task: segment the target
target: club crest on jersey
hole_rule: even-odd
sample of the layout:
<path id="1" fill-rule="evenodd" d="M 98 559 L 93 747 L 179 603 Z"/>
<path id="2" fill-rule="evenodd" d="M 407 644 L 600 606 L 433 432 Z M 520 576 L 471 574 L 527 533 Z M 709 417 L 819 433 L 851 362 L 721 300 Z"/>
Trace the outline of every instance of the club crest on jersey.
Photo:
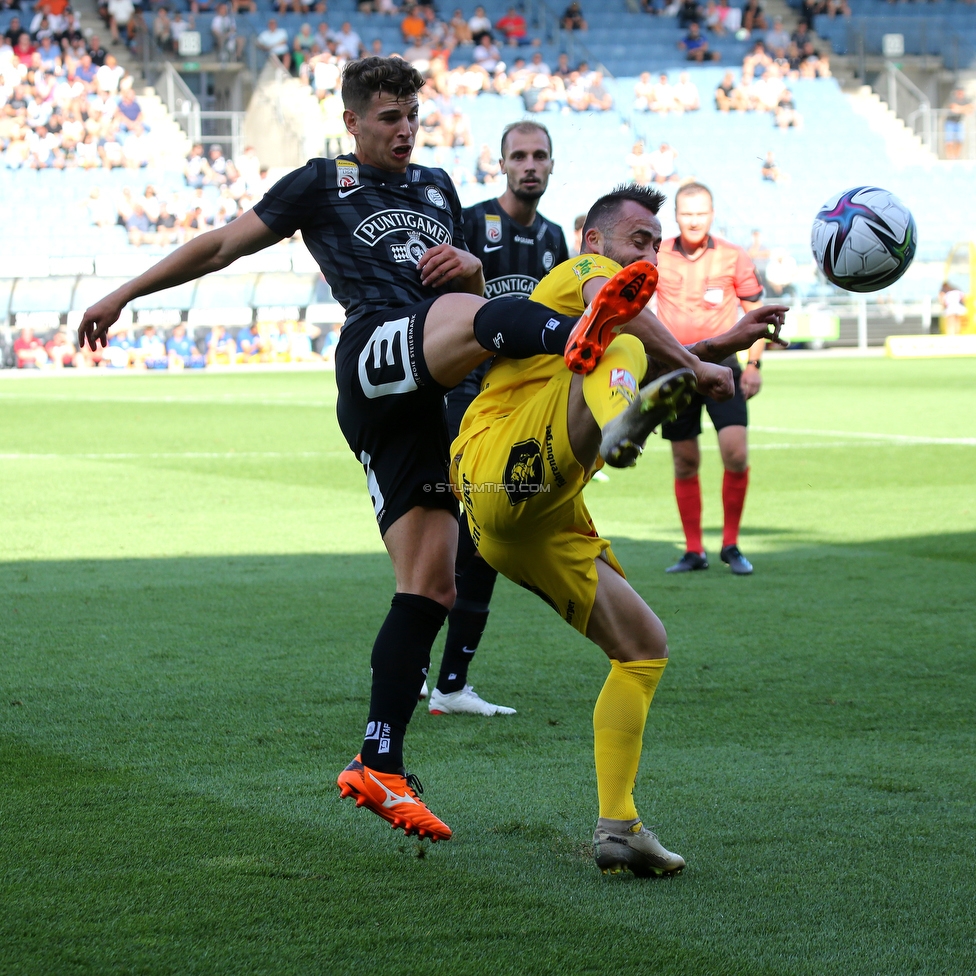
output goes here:
<path id="1" fill-rule="evenodd" d="M 543 266 L 547 272 L 551 270 L 555 261 L 555 255 L 550 250 L 546 250 L 543 254 L 542 259 Z"/>
<path id="2" fill-rule="evenodd" d="M 489 243 L 494 244 L 501 242 L 502 238 L 502 231 L 501 218 L 499 215 L 485 214 L 485 228 L 486 238 Z"/>
<path id="3" fill-rule="evenodd" d="M 408 238 L 414 236 L 422 239 L 430 246 L 451 242 L 451 232 L 442 222 L 416 211 L 390 209 L 374 213 L 361 222 L 354 232 L 356 238 L 372 247 L 390 234 L 405 234 Z"/>
<path id="4" fill-rule="evenodd" d="M 429 249 L 417 234 L 411 233 L 405 244 L 390 244 L 391 257 L 398 263 L 409 263 L 415 265 L 419 262 L 420 257 Z"/>
<path id="5" fill-rule="evenodd" d="M 425 190 L 425 194 L 430 203 L 439 208 L 446 209 L 447 205 L 444 197 L 439 188 L 433 185 L 428 185 Z"/>
<path id="6" fill-rule="evenodd" d="M 359 182 L 359 169 L 356 163 L 346 160 L 336 160 L 337 172 L 337 183 L 339 187 L 346 188 L 356 186 Z"/>

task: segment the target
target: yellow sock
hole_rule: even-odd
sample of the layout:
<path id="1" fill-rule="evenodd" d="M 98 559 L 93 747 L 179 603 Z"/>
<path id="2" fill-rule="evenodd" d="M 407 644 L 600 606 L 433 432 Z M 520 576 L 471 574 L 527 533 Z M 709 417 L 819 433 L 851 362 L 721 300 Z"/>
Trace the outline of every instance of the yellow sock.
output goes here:
<path id="1" fill-rule="evenodd" d="M 622 412 L 636 398 L 639 386 L 647 370 L 647 358 L 642 343 L 634 335 L 624 334 L 613 338 L 596 368 L 583 378 L 583 397 L 590 411 L 601 429 L 611 420 Z"/>
<path id="2" fill-rule="evenodd" d="M 594 749 L 599 799 L 600 817 L 624 820 L 636 819 L 638 815 L 633 798 L 633 791 L 640 759 L 646 717 L 659 681 L 667 662 L 665 658 L 632 662 L 611 661 L 611 670 L 597 700 L 594 712 Z"/>

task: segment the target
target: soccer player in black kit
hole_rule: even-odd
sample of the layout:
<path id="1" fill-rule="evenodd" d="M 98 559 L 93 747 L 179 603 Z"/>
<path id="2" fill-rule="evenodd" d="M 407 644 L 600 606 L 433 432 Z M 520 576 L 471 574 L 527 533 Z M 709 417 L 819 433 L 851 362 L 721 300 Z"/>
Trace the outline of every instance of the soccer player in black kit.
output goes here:
<path id="1" fill-rule="evenodd" d="M 340 791 L 398 828 L 434 840 L 451 838 L 451 830 L 419 799 L 420 783 L 403 768 L 403 739 L 428 667 L 431 646 L 455 599 L 458 506 L 449 486 L 444 394 L 496 351 L 512 358 L 560 354 L 578 373 L 592 370 L 617 328 L 634 318 L 650 298 L 656 278 L 652 264 L 637 262 L 611 279 L 581 317 L 566 316 L 519 298 L 485 299 L 481 260 L 466 249 L 457 194 L 445 171 L 409 164 L 418 127 L 418 92 L 424 83 L 421 75 L 402 59 L 372 57 L 348 63 L 343 75 L 344 123 L 355 141 L 355 153 L 335 159 L 316 158 L 281 179 L 252 210 L 222 228 L 200 235 L 87 309 L 79 327 L 79 341 L 95 350 L 129 301 L 220 269 L 299 231 L 347 314 L 336 354 L 337 412 L 340 428 L 363 467 L 381 534 L 393 564 L 397 590 L 370 654 L 373 674 L 368 720 L 361 751 L 338 777 Z"/>
<path id="2" fill-rule="evenodd" d="M 484 297 L 517 296 L 528 298 L 543 276 L 570 256 L 562 229 L 538 213 L 539 200 L 545 192 L 553 166 L 551 138 L 546 127 L 530 120 L 509 124 L 502 133 L 500 165 L 508 183 L 501 197 L 480 203 L 463 211 L 466 246 L 482 261 L 486 283 Z M 456 573 L 457 600 L 448 616 L 447 636 L 439 675 L 428 705 L 431 714 L 469 713 L 488 716 L 514 714 L 514 709 L 484 701 L 467 682 L 467 672 L 485 629 L 497 573 L 477 553 L 464 516 L 460 521 Z M 487 360 L 446 395 L 449 438 L 456 439 L 463 415 L 480 390 L 481 382 L 491 363 Z"/>

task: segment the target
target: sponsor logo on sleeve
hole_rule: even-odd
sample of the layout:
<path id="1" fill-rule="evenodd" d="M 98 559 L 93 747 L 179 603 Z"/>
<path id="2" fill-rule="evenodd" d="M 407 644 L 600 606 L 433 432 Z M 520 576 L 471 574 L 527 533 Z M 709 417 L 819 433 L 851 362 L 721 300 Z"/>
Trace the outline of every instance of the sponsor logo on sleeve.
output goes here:
<path id="1" fill-rule="evenodd" d="M 338 159 L 336 160 L 337 172 L 337 183 L 340 188 L 346 189 L 359 185 L 359 168 L 357 164 L 351 161 Z"/>
<path id="2" fill-rule="evenodd" d="M 502 239 L 502 229 L 501 218 L 499 215 L 485 214 L 485 231 L 487 241 L 491 244 L 498 244 Z"/>
<path id="3" fill-rule="evenodd" d="M 573 270 L 578 279 L 582 281 L 596 268 L 595 263 L 588 257 L 581 257 L 573 264 Z"/>

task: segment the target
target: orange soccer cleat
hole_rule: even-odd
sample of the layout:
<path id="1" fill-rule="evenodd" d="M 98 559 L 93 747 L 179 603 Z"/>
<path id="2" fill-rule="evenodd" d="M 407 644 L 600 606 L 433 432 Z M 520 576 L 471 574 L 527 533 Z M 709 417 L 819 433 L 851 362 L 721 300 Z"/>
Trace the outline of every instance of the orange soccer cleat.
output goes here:
<path id="1" fill-rule="evenodd" d="M 451 839 L 452 830 L 434 815 L 417 795 L 423 793 L 423 787 L 415 775 L 379 772 L 364 766 L 358 754 L 339 776 L 337 781 L 342 799 L 354 795 L 358 807 L 364 806 L 390 823 L 393 829 L 402 828 L 407 835 L 415 834 L 421 838 L 429 838 L 432 842 Z"/>
<path id="2" fill-rule="evenodd" d="M 637 261 L 624 268 L 607 281 L 586 309 L 571 332 L 564 354 L 566 365 L 575 372 L 585 374 L 593 370 L 602 356 L 607 346 L 622 326 L 635 317 L 644 307 L 653 295 L 658 279 L 657 268 L 649 262 Z"/>

